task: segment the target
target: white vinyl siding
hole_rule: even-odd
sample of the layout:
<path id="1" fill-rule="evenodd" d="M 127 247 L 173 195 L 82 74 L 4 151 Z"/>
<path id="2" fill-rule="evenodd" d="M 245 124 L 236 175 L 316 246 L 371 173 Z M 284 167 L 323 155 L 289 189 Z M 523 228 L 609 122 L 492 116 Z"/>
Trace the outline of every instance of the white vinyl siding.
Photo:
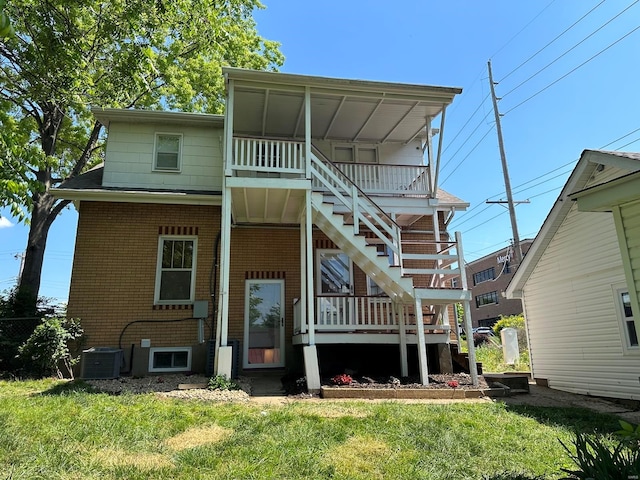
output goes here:
<path id="1" fill-rule="evenodd" d="M 551 387 L 577 393 L 625 398 L 640 398 L 640 385 L 638 381 L 637 358 L 624 354 L 620 323 L 617 317 L 615 300 L 610 286 L 626 282 L 612 214 L 608 213 L 578 212 L 574 204 L 527 281 L 524 290 L 527 325 L 531 348 L 532 372 L 535 378 L 547 379 Z"/>
<path id="2" fill-rule="evenodd" d="M 122 122 L 113 122 L 109 125 L 103 180 L 104 187 L 180 190 L 221 191 L 222 185 L 223 164 L 221 143 L 222 129 L 218 128 L 164 124 L 146 124 Z M 171 132 L 182 135 L 180 170 L 180 174 L 172 174 L 155 169 L 155 143 L 156 133 Z"/>

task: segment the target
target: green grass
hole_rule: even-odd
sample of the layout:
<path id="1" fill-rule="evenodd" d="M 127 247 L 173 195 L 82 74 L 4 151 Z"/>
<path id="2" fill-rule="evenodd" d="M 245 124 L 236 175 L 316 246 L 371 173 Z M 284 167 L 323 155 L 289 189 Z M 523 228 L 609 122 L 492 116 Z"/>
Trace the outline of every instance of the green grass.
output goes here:
<path id="1" fill-rule="evenodd" d="M 211 403 L 160 398 L 150 394 L 113 396 L 94 393 L 80 383 L 67 384 L 49 380 L 37 382 L 0 382 L 0 479 L 196 479 L 313 478 L 361 479 L 392 478 L 428 479 L 497 478 L 502 472 L 522 472 L 529 478 L 559 478 L 560 468 L 571 464 L 558 439 L 570 445 L 573 431 L 610 433 L 618 428 L 617 419 L 584 410 L 506 406 L 499 403 L 417 404 L 358 402 L 301 401 L 278 405 Z"/>

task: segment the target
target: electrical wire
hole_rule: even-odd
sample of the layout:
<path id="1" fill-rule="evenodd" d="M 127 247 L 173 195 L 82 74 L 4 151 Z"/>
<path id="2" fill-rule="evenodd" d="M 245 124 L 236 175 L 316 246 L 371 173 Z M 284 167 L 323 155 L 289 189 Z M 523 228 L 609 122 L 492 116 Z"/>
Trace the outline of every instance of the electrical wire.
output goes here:
<path id="1" fill-rule="evenodd" d="M 635 32 L 640 29 L 640 25 L 639 25 L 597 53 L 576 67 L 538 91 L 502 114 L 504 116 L 515 110 L 549 88 L 565 78 L 574 72 L 617 44 Z M 636 0 L 636 2 L 640 1 L 640 0 Z"/>
<path id="2" fill-rule="evenodd" d="M 602 149 L 603 149 L 637 132 L 640 131 L 640 128 L 638 128 L 616 139 L 601 147 L 599 148 Z"/>
<path id="3" fill-rule="evenodd" d="M 448 178 L 450 178 L 453 173 L 463 164 L 466 159 L 468 159 L 471 154 L 482 142 L 493 129 L 493 125 L 487 131 L 481 138 L 468 153 L 458 164 L 449 174 L 446 178 L 442 180 L 441 184 L 444 184 Z"/>
<path id="4" fill-rule="evenodd" d="M 483 124 L 485 119 L 489 116 L 491 112 L 488 112 L 478 124 L 474 129 L 467 137 L 460 147 L 456 151 L 442 166 L 441 168 L 442 170 L 451 162 L 464 146 L 471 138 L 475 133 Z"/>
<path id="5" fill-rule="evenodd" d="M 539 74 L 555 63 L 590 38 L 602 29 L 624 13 L 633 6 L 640 1 L 640 0 L 635 0 L 635 1 L 613 17 L 599 27 L 563 53 L 539 70 L 530 76 L 515 87 L 510 90 L 506 93 L 501 96 L 504 98 L 534 78 Z"/>
<path id="6" fill-rule="evenodd" d="M 514 35 L 501 47 L 489 58 L 495 57 L 499 53 L 505 48 L 517 37 L 530 25 L 545 11 L 555 2 L 555 0 L 551 0 L 551 2 L 545 7 L 531 20 L 519 31 Z"/>
<path id="7" fill-rule="evenodd" d="M 498 83 L 502 82 L 534 58 L 570 30 L 599 7 L 606 2 L 603 0 L 599 3 L 580 18 L 540 49 L 515 68 L 505 75 Z"/>
<path id="8" fill-rule="evenodd" d="M 454 137 L 447 145 L 443 150 L 442 153 L 443 155 L 447 150 L 455 141 L 470 122 L 471 120 L 482 106 L 483 106 L 484 102 L 489 98 L 489 94 L 487 94 L 465 123 L 458 131 L 458 132 Z M 477 126 L 476 129 L 478 128 Z"/>
<path id="9" fill-rule="evenodd" d="M 628 143 L 617 148 L 616 147 L 616 151 L 618 151 L 630 145 L 639 141 L 640 141 L 640 137 L 639 137 L 634 140 Z"/>

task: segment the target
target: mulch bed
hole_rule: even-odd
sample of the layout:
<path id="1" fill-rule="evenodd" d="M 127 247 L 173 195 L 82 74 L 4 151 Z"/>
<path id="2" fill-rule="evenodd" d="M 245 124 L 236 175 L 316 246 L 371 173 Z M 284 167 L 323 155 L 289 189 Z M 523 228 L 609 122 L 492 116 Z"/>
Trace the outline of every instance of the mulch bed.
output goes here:
<path id="1" fill-rule="evenodd" d="M 334 388 L 356 388 L 379 389 L 451 389 L 453 388 L 465 390 L 488 389 L 488 385 L 482 376 L 478 376 L 479 386 L 474 386 L 470 375 L 463 373 L 456 374 L 432 374 L 428 376 L 429 380 L 429 385 L 422 385 L 417 377 L 409 377 L 400 379 L 395 377 L 352 377 L 352 382 L 347 385 L 338 385 L 333 382 L 331 378 L 322 379 L 322 385 Z"/>

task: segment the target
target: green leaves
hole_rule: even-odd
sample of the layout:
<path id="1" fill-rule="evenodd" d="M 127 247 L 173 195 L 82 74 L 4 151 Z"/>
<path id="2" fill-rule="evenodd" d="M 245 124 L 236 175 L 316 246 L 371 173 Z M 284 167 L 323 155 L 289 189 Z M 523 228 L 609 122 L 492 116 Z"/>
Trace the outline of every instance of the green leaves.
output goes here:
<path id="1" fill-rule="evenodd" d="M 0 207 L 8 207 L 18 219 L 27 222 L 30 214 L 41 219 L 37 236 L 30 236 L 25 264 L 31 268 L 22 278 L 23 286 L 36 295 L 39 289 L 41 259 L 32 261 L 30 256 L 44 248 L 48 228 L 65 203 L 52 198 L 49 189 L 102 161 L 103 127 L 92 118 L 90 107 L 169 109 L 198 112 L 222 113 L 225 87 L 221 74 L 222 65 L 259 69 L 275 69 L 284 61 L 277 44 L 259 37 L 252 15 L 254 8 L 263 8 L 257 0 L 228 0 L 221 2 L 206 0 L 89 0 L 79 1 L 57 0 L 13 0 L 7 4 L 0 0 Z M 13 33 L 8 35 L 7 22 L 10 17 Z"/>

